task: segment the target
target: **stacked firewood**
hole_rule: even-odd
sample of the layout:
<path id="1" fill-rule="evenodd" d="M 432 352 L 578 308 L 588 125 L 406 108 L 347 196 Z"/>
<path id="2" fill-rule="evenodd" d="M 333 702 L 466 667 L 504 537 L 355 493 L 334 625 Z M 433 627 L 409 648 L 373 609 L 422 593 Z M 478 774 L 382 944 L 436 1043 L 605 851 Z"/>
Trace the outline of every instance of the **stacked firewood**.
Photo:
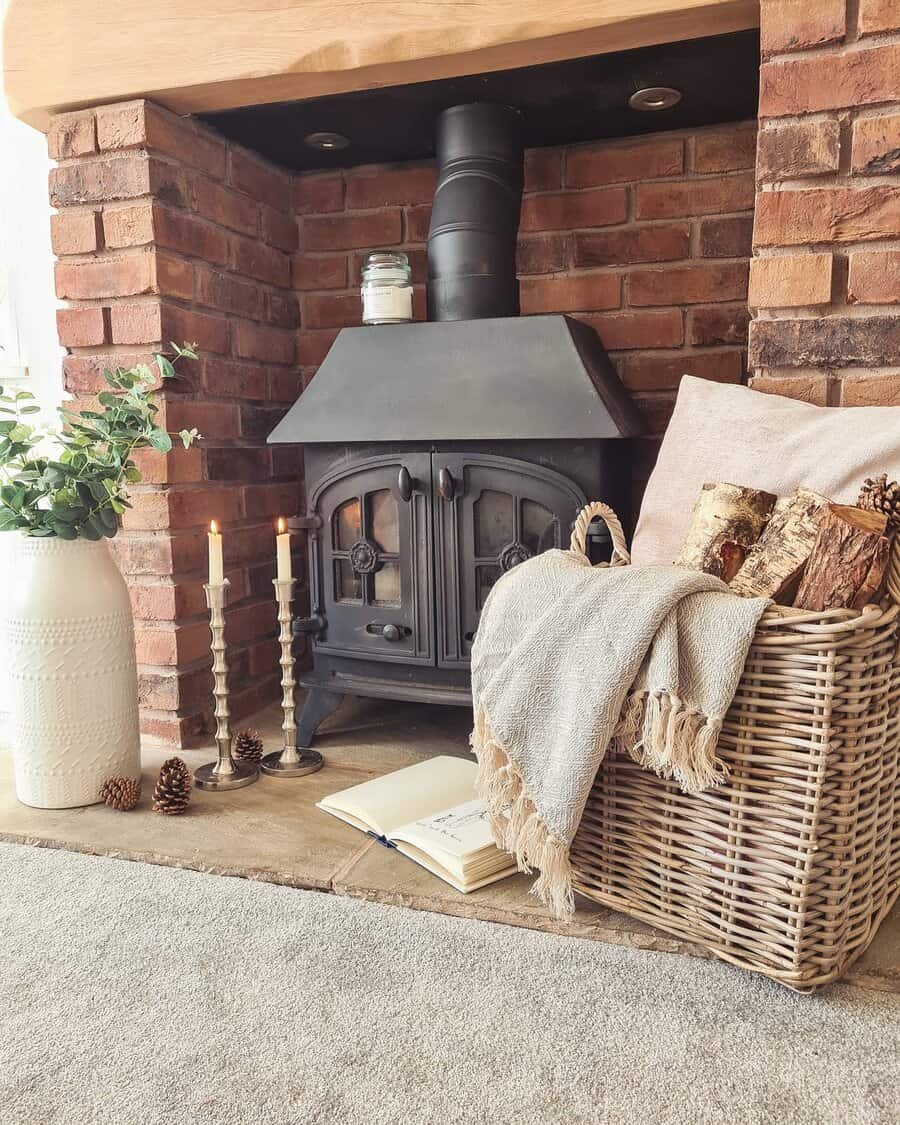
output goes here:
<path id="1" fill-rule="evenodd" d="M 900 528 L 900 485 L 882 476 L 865 480 L 855 506 L 835 504 L 819 493 L 803 488 L 781 498 L 765 491 L 727 483 L 706 483 L 695 505 L 687 534 L 675 565 L 718 575 L 738 594 L 748 597 L 768 597 L 780 604 L 816 611 L 840 607 L 860 609 L 879 598 L 889 565 L 892 539 Z"/>

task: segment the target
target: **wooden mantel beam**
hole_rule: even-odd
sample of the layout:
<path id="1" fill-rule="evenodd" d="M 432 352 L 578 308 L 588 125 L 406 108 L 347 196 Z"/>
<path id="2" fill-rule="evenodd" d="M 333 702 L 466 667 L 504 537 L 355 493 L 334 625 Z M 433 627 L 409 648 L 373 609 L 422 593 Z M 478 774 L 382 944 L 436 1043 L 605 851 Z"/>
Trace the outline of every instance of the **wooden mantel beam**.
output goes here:
<path id="1" fill-rule="evenodd" d="M 368 3 L 352 0 L 212 0 L 10 0 L 4 30 L 4 79 L 7 99 L 17 117 L 43 129 L 54 112 L 140 97 L 152 98 L 178 113 L 195 113 L 524 66 L 736 31 L 759 26 L 758 0 L 450 0 L 383 0 Z"/>

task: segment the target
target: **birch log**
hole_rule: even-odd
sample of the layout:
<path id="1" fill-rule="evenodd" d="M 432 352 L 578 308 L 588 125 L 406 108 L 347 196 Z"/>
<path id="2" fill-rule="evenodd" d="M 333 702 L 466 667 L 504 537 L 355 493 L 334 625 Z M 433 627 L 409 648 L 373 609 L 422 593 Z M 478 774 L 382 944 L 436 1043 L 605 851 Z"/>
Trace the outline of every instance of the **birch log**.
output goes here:
<path id="1" fill-rule="evenodd" d="M 887 520 L 885 514 L 848 506 L 830 504 L 823 513 L 818 532 L 794 605 L 799 608 L 818 611 L 838 607 L 860 608 L 874 597 L 884 576 L 889 550 L 889 541 L 885 535 Z"/>
<path id="2" fill-rule="evenodd" d="M 734 591 L 743 597 L 767 597 L 790 604 L 796 592 L 804 568 L 813 548 L 822 516 L 829 503 L 829 498 L 802 487 L 789 496 L 779 498 L 760 538 L 752 545 L 742 566 L 730 584 Z"/>
<path id="3" fill-rule="evenodd" d="M 750 546 L 759 538 L 776 500 L 772 493 L 727 483 L 705 483 L 694 507 L 685 540 L 674 565 L 713 574 L 727 582 L 733 578 L 742 565 Z"/>

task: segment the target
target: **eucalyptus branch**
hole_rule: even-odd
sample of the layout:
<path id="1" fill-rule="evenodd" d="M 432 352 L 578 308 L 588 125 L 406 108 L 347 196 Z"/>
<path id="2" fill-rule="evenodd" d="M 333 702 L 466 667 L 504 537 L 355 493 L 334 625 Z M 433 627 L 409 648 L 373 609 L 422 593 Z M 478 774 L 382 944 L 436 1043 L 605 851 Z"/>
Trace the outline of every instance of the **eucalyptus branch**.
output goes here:
<path id="1" fill-rule="evenodd" d="M 74 411 L 65 406 L 59 409 L 62 425 L 56 429 L 33 428 L 25 418 L 40 411 L 32 393 L 21 390 L 7 395 L 0 386 L 0 530 L 18 530 L 31 536 L 55 536 L 63 539 L 112 537 L 118 531 L 118 516 L 128 507 L 127 488 L 142 479 L 131 455 L 142 447 L 168 452 L 177 436 L 187 449 L 200 436 L 195 428 L 171 434 L 155 422 L 159 409 L 154 397 L 157 377 L 147 365 L 104 371 L 107 388 L 98 395 L 98 410 Z M 177 377 L 174 364 L 182 358 L 197 359 L 195 345 L 171 345 L 170 356 L 160 353 L 153 358 L 162 381 Z M 58 452 L 54 458 L 40 451 L 49 441 Z"/>

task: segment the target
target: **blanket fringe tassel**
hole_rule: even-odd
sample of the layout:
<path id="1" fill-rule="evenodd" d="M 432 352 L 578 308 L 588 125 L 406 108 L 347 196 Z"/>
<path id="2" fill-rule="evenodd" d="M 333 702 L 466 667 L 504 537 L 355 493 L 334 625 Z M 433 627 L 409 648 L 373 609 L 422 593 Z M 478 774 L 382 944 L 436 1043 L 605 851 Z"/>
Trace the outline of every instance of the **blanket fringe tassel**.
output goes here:
<path id="1" fill-rule="evenodd" d="M 676 780 L 685 793 L 695 794 L 721 784 L 728 776 L 727 768 L 716 752 L 722 724 L 697 711 L 689 709 L 675 696 L 667 692 L 636 692 L 627 699 L 611 742 L 612 749 L 628 756 L 638 764 L 655 772 L 662 777 Z"/>
<path id="2" fill-rule="evenodd" d="M 484 709 L 477 710 L 471 744 L 478 763 L 476 790 L 485 801 L 496 845 L 513 855 L 520 871 L 531 875 L 533 867 L 540 871 L 531 891 L 560 919 L 574 914 L 574 875 L 569 856 L 569 843 L 554 834 L 540 815 L 519 768 L 495 737 Z M 609 747 L 665 778 L 676 780 L 686 793 L 693 794 L 721 784 L 727 777 L 727 767 L 715 754 L 722 723 L 686 707 L 676 696 L 666 692 L 636 692 L 627 699 Z"/>
<path id="3" fill-rule="evenodd" d="M 482 709 L 476 713 L 471 745 L 478 762 L 476 785 L 477 793 L 486 801 L 490 823 L 497 846 L 512 854 L 520 871 L 530 875 L 535 867 L 540 873 L 530 890 L 560 919 L 574 914 L 573 872 L 570 861 L 568 844 L 553 834 L 536 808 L 517 765 L 494 738 L 489 721 Z"/>

